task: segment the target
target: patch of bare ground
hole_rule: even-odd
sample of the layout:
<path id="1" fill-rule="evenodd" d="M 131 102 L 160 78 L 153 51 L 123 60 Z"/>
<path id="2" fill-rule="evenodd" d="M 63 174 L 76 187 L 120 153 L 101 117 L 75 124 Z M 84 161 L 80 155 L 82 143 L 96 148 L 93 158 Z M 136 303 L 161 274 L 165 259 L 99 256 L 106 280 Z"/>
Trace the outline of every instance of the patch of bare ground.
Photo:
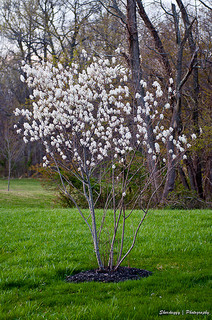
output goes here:
<path id="1" fill-rule="evenodd" d="M 69 282 L 76 282 L 74 283 L 83 282 L 88 282 L 92 281 L 101 282 L 117 282 L 129 280 L 138 280 L 142 278 L 147 277 L 153 273 L 151 272 L 146 270 L 135 268 L 123 267 L 119 267 L 116 271 L 112 270 L 101 270 L 97 269 L 85 271 L 69 276 L 67 276 L 66 281 Z"/>

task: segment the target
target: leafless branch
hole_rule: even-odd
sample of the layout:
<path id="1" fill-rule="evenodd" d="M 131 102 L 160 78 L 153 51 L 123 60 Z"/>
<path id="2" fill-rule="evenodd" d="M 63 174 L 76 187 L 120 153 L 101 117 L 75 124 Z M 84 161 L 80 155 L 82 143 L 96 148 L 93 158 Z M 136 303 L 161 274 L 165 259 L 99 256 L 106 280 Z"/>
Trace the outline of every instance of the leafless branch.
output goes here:
<path id="1" fill-rule="evenodd" d="M 126 18 L 124 14 L 122 12 L 118 7 L 116 1 L 113 1 L 113 6 L 106 6 L 104 2 L 100 0 L 99 0 L 100 4 L 107 10 L 107 12 L 121 20 L 124 25 L 126 25 Z M 110 7 L 112 10 L 112 11 L 109 9 Z"/>
<path id="2" fill-rule="evenodd" d="M 201 3 L 207 8 L 211 10 L 212 10 L 212 7 L 208 6 L 206 3 L 201 0 L 199 0 L 200 2 Z"/>
<path id="3" fill-rule="evenodd" d="M 172 72 L 168 57 L 168 56 L 163 46 L 162 42 L 158 33 L 156 29 L 153 25 L 148 16 L 141 1 L 142 0 L 136 0 L 139 10 L 139 14 L 144 22 L 146 26 L 150 32 L 154 40 L 155 46 L 160 54 L 161 58 L 165 68 L 168 77 L 172 77 Z"/>
<path id="4" fill-rule="evenodd" d="M 93 237 L 93 232 L 90 225 L 85 217 L 82 212 L 80 208 L 74 199 L 69 192 L 68 192 L 63 180 L 63 177 L 61 173 L 56 160 L 53 154 L 52 155 L 56 168 L 57 168 L 58 175 L 59 173 L 61 183 L 63 188 L 60 187 L 60 190 L 64 192 L 64 193 L 70 197 L 71 201 L 73 201 L 74 204 L 78 210 L 81 216 L 87 225 Z"/>
<path id="5" fill-rule="evenodd" d="M 187 71 L 183 78 L 179 84 L 178 89 L 180 91 L 182 87 L 185 83 L 189 77 L 192 72 L 193 68 L 197 65 L 195 65 L 196 61 L 194 60 L 196 60 L 196 56 L 199 49 L 200 48 L 197 48 L 194 53 L 191 60 Z"/>

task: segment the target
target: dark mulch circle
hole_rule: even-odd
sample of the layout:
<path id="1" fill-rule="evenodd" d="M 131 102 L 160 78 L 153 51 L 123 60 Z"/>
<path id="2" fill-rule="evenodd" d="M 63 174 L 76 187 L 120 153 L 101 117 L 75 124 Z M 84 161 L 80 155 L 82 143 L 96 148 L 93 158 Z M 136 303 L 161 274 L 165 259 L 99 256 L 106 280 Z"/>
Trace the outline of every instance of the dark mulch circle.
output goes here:
<path id="1" fill-rule="evenodd" d="M 67 277 L 66 280 L 68 282 L 76 282 L 74 283 L 83 282 L 88 282 L 92 281 L 103 282 L 117 282 L 129 280 L 138 280 L 142 278 L 147 277 L 153 273 L 149 271 L 136 268 L 120 267 L 115 271 L 111 271 L 107 270 L 101 271 L 97 269 L 93 270 L 84 271 Z"/>

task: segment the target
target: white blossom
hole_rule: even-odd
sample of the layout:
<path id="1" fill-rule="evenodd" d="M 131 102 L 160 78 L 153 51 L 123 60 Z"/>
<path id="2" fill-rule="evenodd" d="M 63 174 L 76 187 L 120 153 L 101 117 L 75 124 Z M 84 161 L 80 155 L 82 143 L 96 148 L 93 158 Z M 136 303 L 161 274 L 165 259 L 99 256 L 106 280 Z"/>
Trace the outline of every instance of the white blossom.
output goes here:
<path id="1" fill-rule="evenodd" d="M 143 80 L 140 81 L 141 87 L 142 85 L 145 89 L 147 87 L 147 83 Z"/>
<path id="2" fill-rule="evenodd" d="M 144 105 L 141 99 L 140 105 L 135 108 L 132 121 L 129 126 L 129 117 L 132 113 L 130 90 L 126 84 L 130 72 L 124 67 L 119 65 L 115 57 L 109 59 L 93 57 L 84 69 L 74 61 L 70 67 L 64 68 L 59 62 L 57 68 L 48 62 L 31 66 L 24 64 L 23 71 L 26 76 L 24 80 L 32 91 L 31 97 L 32 105 L 30 110 L 16 108 L 15 115 L 24 117 L 23 131 L 20 129 L 16 131 L 23 134 L 25 142 L 38 140 L 42 140 L 49 157 L 54 153 L 63 160 L 74 161 L 76 169 L 85 170 L 85 166 L 90 171 L 103 160 L 108 161 L 113 158 L 115 163 L 111 164 L 113 170 L 116 166 L 116 161 L 123 163 L 125 158 L 135 148 L 132 137 L 136 136 L 137 146 L 142 143 L 142 148 L 146 154 L 151 154 L 153 160 L 157 159 L 156 154 L 164 153 L 161 145 L 173 140 L 178 153 L 184 153 L 189 146 L 185 135 L 173 138 L 171 134 L 174 129 L 166 127 L 166 121 L 161 121 L 167 116 L 163 109 L 169 109 L 170 105 L 166 100 L 163 90 L 158 82 L 154 81 L 150 90 L 146 90 L 144 98 Z M 147 116 L 151 119 L 156 141 L 154 147 L 150 148 L 149 128 L 146 120 Z M 82 49 L 81 58 L 88 60 L 87 52 Z M 148 85 L 143 79 L 139 82 L 145 89 Z M 136 92 L 135 97 L 139 101 L 142 92 Z M 86 161 L 83 155 L 86 149 Z M 192 134 L 191 139 L 197 136 Z M 45 166 L 48 160 L 44 159 Z M 116 52 L 120 52 L 120 47 Z M 169 80 L 170 85 L 173 83 Z"/>
<path id="3" fill-rule="evenodd" d="M 172 141 L 173 140 L 173 136 L 171 134 L 169 137 L 169 141 Z"/>
<path id="4" fill-rule="evenodd" d="M 160 145 L 157 143 L 155 143 L 155 147 L 156 153 L 160 153 Z"/>
<path id="5" fill-rule="evenodd" d="M 21 81 L 24 82 L 25 82 L 25 79 L 23 75 L 21 75 L 20 78 Z"/>
<path id="6" fill-rule="evenodd" d="M 170 108 L 170 104 L 168 103 L 167 102 L 164 106 L 165 109 L 169 109 Z"/>
<path id="7" fill-rule="evenodd" d="M 194 134 L 191 134 L 192 141 L 193 139 L 194 141 L 197 137 L 196 134 L 192 133 Z"/>

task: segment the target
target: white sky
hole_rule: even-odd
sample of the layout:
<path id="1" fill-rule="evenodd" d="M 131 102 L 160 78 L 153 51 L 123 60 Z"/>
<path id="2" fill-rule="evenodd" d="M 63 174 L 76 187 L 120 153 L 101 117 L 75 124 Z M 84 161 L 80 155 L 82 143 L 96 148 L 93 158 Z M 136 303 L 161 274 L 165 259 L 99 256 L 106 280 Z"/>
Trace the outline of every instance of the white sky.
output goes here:
<path id="1" fill-rule="evenodd" d="M 143 2 L 146 12 L 148 13 L 153 22 L 153 24 L 155 19 L 163 17 L 163 15 L 165 15 L 164 11 L 159 9 L 160 5 L 160 3 L 161 1 L 164 7 L 165 7 L 167 11 L 170 11 L 171 9 L 171 5 L 172 3 L 176 4 L 176 8 L 178 12 L 179 10 L 179 8 L 177 4 L 176 0 L 145 0 L 141 1 Z M 201 12 L 203 8 L 207 9 L 206 8 L 199 0 L 182 0 L 185 7 L 187 7 L 187 5 L 192 7 L 193 10 L 191 11 L 195 12 L 196 9 L 197 11 L 197 15 Z M 205 4 L 209 6 L 210 7 L 212 7 L 212 0 L 203 0 Z M 159 4 L 156 7 L 155 3 Z"/>
<path id="2" fill-rule="evenodd" d="M 186 5 L 188 4 L 195 5 L 195 4 L 200 7 L 204 7 L 203 6 L 199 0 L 183 0 L 183 4 Z M 163 4 L 169 6 L 167 7 L 171 7 L 171 3 L 177 4 L 176 1 L 177 0 L 162 0 L 162 2 Z M 212 0 L 203 0 L 205 4 L 211 7 L 212 7 Z M 143 2 L 145 6 L 149 4 L 153 3 L 153 1 L 149 0 L 143 0 Z M 160 0 L 157 0 L 158 3 L 160 3 Z"/>

